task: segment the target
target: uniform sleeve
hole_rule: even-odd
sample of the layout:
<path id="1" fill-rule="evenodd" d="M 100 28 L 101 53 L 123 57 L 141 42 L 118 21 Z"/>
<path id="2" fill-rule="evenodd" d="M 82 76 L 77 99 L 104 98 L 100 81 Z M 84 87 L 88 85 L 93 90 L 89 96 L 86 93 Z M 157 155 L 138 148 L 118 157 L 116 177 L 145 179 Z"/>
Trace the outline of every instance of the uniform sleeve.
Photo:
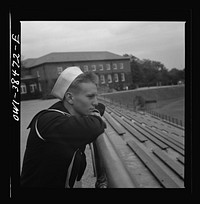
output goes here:
<path id="1" fill-rule="evenodd" d="M 84 116 L 80 117 L 74 116 L 68 116 L 58 113 L 51 112 L 47 112 L 47 113 L 42 115 L 38 120 L 38 129 L 40 133 L 45 140 L 61 142 L 74 143 L 80 145 L 84 145 L 93 142 L 98 136 L 104 132 L 105 127 L 106 127 L 104 122 L 100 117 L 96 116 Z"/>

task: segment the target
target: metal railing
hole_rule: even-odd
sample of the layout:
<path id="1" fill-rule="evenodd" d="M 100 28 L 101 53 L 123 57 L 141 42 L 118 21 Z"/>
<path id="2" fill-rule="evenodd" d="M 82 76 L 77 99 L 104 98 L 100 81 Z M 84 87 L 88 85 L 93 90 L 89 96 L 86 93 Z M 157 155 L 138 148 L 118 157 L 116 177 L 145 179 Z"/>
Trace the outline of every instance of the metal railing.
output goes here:
<path id="1" fill-rule="evenodd" d="M 121 159 L 118 155 L 113 146 L 107 137 L 105 133 L 104 133 L 98 137 L 95 143 L 96 143 L 97 150 L 100 158 L 103 164 L 105 171 L 107 179 L 108 184 L 108 188 L 136 188 L 137 186 L 136 182 L 133 179 L 130 175 L 123 163 Z"/>
<path id="2" fill-rule="evenodd" d="M 151 110 L 150 110 L 146 109 L 148 110 L 143 111 L 151 115 L 152 116 L 153 116 L 162 120 L 165 122 L 170 123 L 168 124 L 173 125 L 179 128 L 184 129 L 184 124 L 183 120 L 178 119 L 165 114 L 159 113 L 155 111 Z"/>

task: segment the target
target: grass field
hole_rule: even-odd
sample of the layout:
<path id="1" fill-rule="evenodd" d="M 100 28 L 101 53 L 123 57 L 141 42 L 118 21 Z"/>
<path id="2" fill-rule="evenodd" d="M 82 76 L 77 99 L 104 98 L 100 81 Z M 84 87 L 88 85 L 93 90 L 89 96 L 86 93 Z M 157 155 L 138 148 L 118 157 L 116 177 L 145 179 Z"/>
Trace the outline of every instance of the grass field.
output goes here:
<path id="1" fill-rule="evenodd" d="M 180 98 L 172 100 L 161 101 L 158 107 L 152 110 L 158 113 L 173 117 L 173 118 L 177 118 L 177 119 L 182 121 L 184 125 L 185 118 L 184 120 L 184 106 L 185 108 L 184 101 L 185 101 L 184 98 Z"/>

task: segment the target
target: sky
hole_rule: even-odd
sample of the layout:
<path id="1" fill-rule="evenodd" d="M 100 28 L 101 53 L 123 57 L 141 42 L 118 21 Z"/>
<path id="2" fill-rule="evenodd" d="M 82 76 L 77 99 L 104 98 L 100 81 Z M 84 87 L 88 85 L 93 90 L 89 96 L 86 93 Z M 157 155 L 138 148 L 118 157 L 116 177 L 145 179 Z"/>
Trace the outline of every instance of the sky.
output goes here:
<path id="1" fill-rule="evenodd" d="M 159 61 L 169 70 L 173 68 L 181 69 L 185 69 L 185 22 L 181 21 L 178 22 L 174 21 L 169 22 L 155 21 L 148 21 L 146 22 L 140 21 L 67 21 L 21 21 L 21 50 L 22 60 L 29 58 L 36 58 L 54 52 L 98 51 L 108 51 L 119 55 L 130 54 L 140 59 L 149 59 L 153 61 Z"/>

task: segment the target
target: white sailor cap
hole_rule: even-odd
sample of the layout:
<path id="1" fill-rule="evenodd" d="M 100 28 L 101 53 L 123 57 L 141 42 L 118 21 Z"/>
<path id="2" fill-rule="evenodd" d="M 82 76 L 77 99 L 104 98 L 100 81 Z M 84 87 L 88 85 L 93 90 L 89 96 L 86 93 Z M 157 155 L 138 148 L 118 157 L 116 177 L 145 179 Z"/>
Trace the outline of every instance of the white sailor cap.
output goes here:
<path id="1" fill-rule="evenodd" d="M 51 95 L 55 96 L 56 98 L 63 99 L 65 93 L 69 87 L 71 83 L 75 80 L 76 77 L 83 73 L 79 67 L 73 66 L 74 67 L 69 67 L 64 70 L 60 75 L 57 80 L 51 92 Z"/>

